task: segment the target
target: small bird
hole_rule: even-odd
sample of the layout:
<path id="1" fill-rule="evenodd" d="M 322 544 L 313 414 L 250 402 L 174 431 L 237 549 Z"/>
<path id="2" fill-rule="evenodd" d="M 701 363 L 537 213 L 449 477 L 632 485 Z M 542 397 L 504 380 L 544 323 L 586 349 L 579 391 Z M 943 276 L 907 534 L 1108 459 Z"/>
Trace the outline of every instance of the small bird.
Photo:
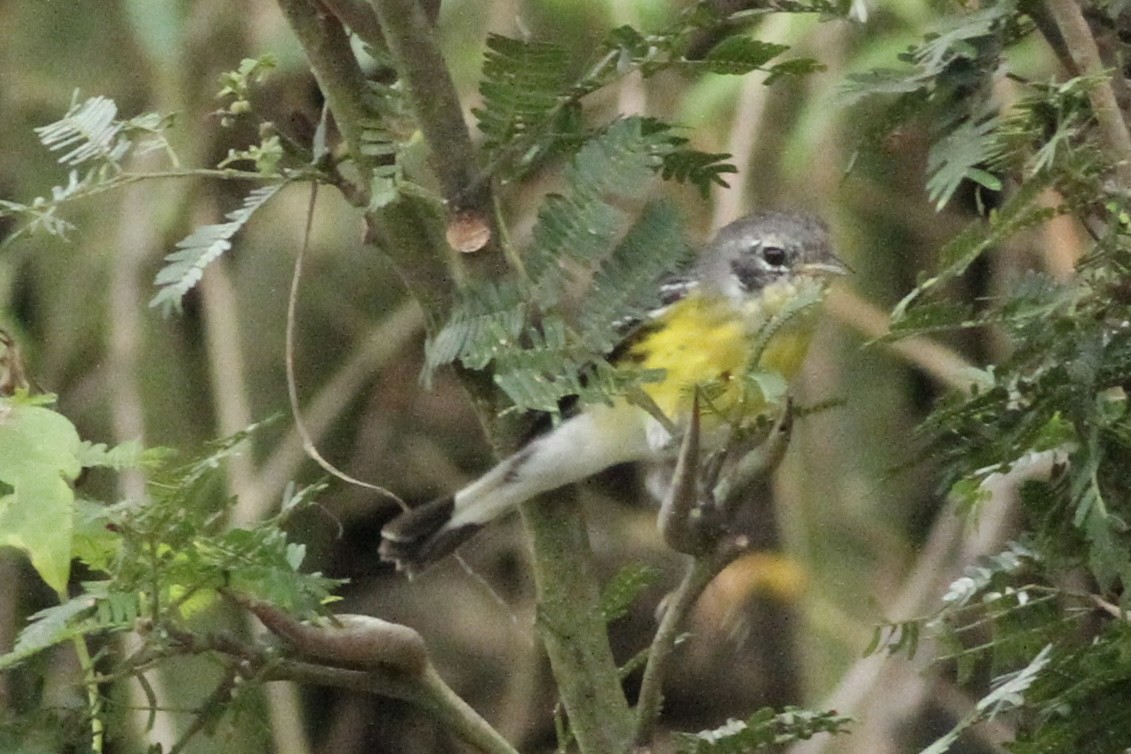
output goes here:
<path id="1" fill-rule="evenodd" d="M 687 426 L 696 390 L 702 390 L 700 414 L 705 447 L 720 447 L 733 428 L 748 425 L 776 409 L 753 384 L 766 384 L 766 378 L 787 382 L 800 368 L 816 325 L 821 301 L 830 277 L 847 273 L 849 268 L 834 255 L 825 224 L 808 214 L 757 211 L 722 228 L 686 272 L 666 279 L 660 289 L 661 306 L 629 326 L 623 340 L 608 356 L 613 365 L 652 370 L 663 376 L 640 386 L 654 404 L 647 408 L 626 399 L 586 406 L 537 437 L 458 492 L 401 513 L 383 527 L 380 556 L 412 574 L 450 553 L 486 524 L 537 495 L 586 478 L 612 466 L 626 462 L 670 460 L 675 454 L 682 429 Z M 744 379 L 756 373 L 763 381 Z"/>

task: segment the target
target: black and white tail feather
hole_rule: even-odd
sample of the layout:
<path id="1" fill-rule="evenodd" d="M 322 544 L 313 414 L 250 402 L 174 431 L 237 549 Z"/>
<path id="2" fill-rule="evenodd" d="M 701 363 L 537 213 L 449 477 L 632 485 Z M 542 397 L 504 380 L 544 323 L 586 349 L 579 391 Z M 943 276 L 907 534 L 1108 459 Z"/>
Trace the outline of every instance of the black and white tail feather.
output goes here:
<path id="1" fill-rule="evenodd" d="M 396 563 L 398 568 L 412 573 L 449 554 L 485 525 L 535 496 L 584 479 L 616 464 L 648 459 L 666 453 L 671 438 L 653 418 L 641 419 L 657 424 L 656 430 L 640 432 L 638 428 L 625 426 L 611 407 L 598 406 L 576 414 L 530 442 L 475 481 L 453 495 L 429 502 L 399 515 L 382 529 L 381 557 Z"/>

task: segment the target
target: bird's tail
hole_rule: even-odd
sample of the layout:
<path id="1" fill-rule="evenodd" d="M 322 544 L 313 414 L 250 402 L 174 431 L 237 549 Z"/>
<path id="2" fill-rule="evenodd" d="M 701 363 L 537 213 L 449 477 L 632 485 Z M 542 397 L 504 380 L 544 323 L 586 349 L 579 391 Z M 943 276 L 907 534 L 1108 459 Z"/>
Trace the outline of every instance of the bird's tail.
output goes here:
<path id="1" fill-rule="evenodd" d="M 397 570 L 415 574 L 454 551 L 481 528 L 481 524 L 472 523 L 456 526 L 450 526 L 455 509 L 454 497 L 449 495 L 429 502 L 400 514 L 382 528 L 379 552 L 382 559 L 395 563 Z"/>
<path id="2" fill-rule="evenodd" d="M 553 430 L 532 440 L 519 450 L 453 496 L 438 499 L 400 514 L 384 526 L 379 553 L 384 559 L 395 562 L 399 569 L 413 573 L 450 553 L 484 526 L 537 495 L 583 479 L 614 464 L 644 458 L 652 451 L 640 417 L 647 416 L 634 407 L 628 407 L 627 417 L 611 408 L 594 407 L 565 421 Z"/>

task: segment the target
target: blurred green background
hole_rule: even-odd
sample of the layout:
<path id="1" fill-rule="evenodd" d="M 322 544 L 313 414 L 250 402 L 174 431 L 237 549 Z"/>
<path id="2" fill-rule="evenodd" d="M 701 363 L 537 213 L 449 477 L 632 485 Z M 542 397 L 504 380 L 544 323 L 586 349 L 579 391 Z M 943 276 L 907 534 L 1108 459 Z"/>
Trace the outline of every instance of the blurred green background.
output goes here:
<path id="1" fill-rule="evenodd" d="M 799 751 L 915 752 L 972 704 L 943 664 L 928 671 L 905 659 L 860 658 L 878 621 L 923 615 L 969 559 L 994 548 L 1010 532 L 1010 513 L 968 529 L 948 511 L 926 462 L 914 463 L 916 422 L 964 362 L 984 366 L 1003 345 L 987 337 L 907 344 L 901 352 L 869 342 L 884 331 L 884 314 L 932 264 L 932 253 L 973 215 L 973 196 L 936 214 L 922 190 L 927 134 L 909 127 L 878 141 L 869 135 L 880 115 L 866 104 L 845 108 L 838 97 L 847 73 L 885 64 L 945 17 L 947 7 L 922 0 L 863 2 L 864 22 L 771 14 L 750 30 L 760 39 L 786 43 L 828 66 L 823 72 L 766 86 L 760 77 L 630 77 L 586 106 L 599 118 L 621 113 L 657 114 L 682 124 L 696 149 L 731 153 L 740 172 L 707 202 L 685 186 L 657 187 L 679 204 L 696 239 L 753 207 L 804 208 L 824 216 L 855 275 L 838 288 L 798 389 L 802 404 L 840 402 L 803 419 L 756 528 L 764 549 L 729 568 L 703 597 L 670 684 L 664 720 L 681 729 L 709 727 L 767 704 L 829 706 L 858 718 L 854 734 Z M 237 206 L 249 186 L 193 179 L 149 181 L 66 208 L 75 227 L 67 242 L 36 235 L 0 250 L 0 321 L 20 339 L 33 379 L 90 440 L 112 443 L 134 438 L 187 451 L 287 408 L 283 358 L 285 315 L 292 264 L 302 242 L 309 191 L 294 186 L 259 213 L 189 298 L 183 315 L 166 319 L 147 305 L 162 257 L 197 225 L 216 222 Z M 316 122 L 321 98 L 278 8 L 268 0 L 0 0 L 0 197 L 25 202 L 66 181 L 66 172 L 31 132 L 63 115 L 74 93 L 112 97 L 126 117 L 152 109 L 177 116 L 170 138 L 183 166 L 210 166 L 255 138 L 254 127 L 220 128 L 217 77 L 247 57 L 272 53 L 281 63 L 254 99 L 261 116 L 282 122 Z M 420 316 L 377 249 L 364 243 L 361 217 L 331 190 L 319 191 L 309 257 L 299 299 L 296 371 L 305 414 L 322 454 L 348 473 L 418 500 L 457 488 L 491 463 L 489 449 L 453 375 L 440 373 L 429 391 L 420 386 L 423 332 Z M 491 528 L 465 554 L 471 573 L 452 560 L 409 584 L 377 561 L 373 494 L 336 483 L 292 534 L 310 546 L 310 566 L 349 580 L 343 609 L 406 622 L 426 635 L 446 679 L 526 750 L 552 750 L 554 695 L 531 628 L 534 615 L 524 544 L 516 520 Z M 425 717 L 397 702 L 305 688 L 273 700 L 191 744 L 190 751 L 427 752 L 457 749 Z M 664 27 L 685 3 L 623 0 L 444 0 L 437 26 L 466 110 L 473 108 L 486 33 L 541 36 L 572 46 L 579 64 L 608 29 L 627 23 L 645 29 Z M 583 485 L 594 549 L 606 576 L 629 563 L 653 564 L 662 574 L 631 615 L 613 626 L 614 649 L 623 661 L 646 645 L 658 601 L 675 580 L 679 561 L 661 544 L 635 469 L 616 469 Z M 312 482 L 322 474 L 304 455 L 288 416 L 255 437 L 254 450 L 224 469 L 227 492 L 240 495 L 235 522 L 255 520 L 278 505 L 286 481 Z M 144 719 L 123 712 L 112 751 L 144 751 L 144 741 L 172 740 L 214 670 L 205 662 L 187 662 L 156 680 L 167 707 L 147 733 Z M 0 647 L 8 646 L 27 615 L 48 599 L 14 553 L 1 553 Z M 973 268 L 955 294 L 973 299 L 991 294 L 1020 266 L 1065 264 L 1039 236 L 1027 248 Z M 543 174 L 527 184 L 500 190 L 512 234 L 520 245 L 555 175 Z M 74 665 L 61 650 L 39 679 L 56 704 L 70 704 Z M 1038 78 L 1053 74 L 1052 56 L 1034 44 L 1011 62 Z M 32 692 L 16 677 L 5 679 L 0 705 L 17 714 Z M 137 493 L 139 480 L 89 479 L 107 498 Z M 24 749 L 55 751 L 52 734 Z M 988 741 L 972 739 L 962 751 L 989 751 Z M 123 688 L 124 707 L 140 698 Z"/>

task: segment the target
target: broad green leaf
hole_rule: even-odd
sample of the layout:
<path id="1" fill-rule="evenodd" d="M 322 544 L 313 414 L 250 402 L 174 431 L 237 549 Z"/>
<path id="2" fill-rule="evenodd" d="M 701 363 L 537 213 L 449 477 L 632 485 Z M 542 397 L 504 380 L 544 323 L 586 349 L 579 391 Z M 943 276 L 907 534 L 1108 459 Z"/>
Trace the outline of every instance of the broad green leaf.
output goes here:
<path id="1" fill-rule="evenodd" d="M 57 591 L 64 591 L 68 580 L 72 553 L 74 494 L 70 484 L 79 474 L 81 441 L 73 425 L 61 415 L 44 407 L 5 403 L 0 406 L 0 480 L 11 489 L 0 498 L 0 544 L 18 548 L 27 553 L 33 566 L 48 585 Z"/>

